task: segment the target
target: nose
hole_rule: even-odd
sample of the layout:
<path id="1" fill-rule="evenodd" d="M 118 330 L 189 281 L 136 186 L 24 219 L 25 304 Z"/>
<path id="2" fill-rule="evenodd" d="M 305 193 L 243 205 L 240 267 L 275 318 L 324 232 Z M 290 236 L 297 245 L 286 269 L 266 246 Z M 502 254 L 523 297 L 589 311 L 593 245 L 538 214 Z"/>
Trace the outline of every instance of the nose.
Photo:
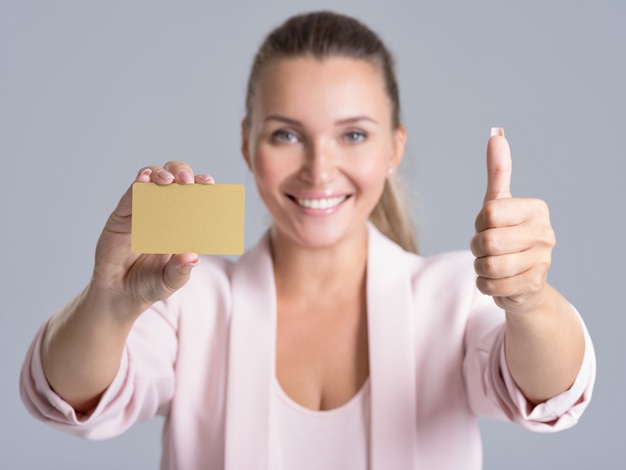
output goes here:
<path id="1" fill-rule="evenodd" d="M 334 180 L 338 172 L 337 159 L 335 154 L 329 146 L 317 141 L 307 146 L 304 160 L 300 175 L 303 180 L 309 183 L 317 186 L 326 184 Z"/>

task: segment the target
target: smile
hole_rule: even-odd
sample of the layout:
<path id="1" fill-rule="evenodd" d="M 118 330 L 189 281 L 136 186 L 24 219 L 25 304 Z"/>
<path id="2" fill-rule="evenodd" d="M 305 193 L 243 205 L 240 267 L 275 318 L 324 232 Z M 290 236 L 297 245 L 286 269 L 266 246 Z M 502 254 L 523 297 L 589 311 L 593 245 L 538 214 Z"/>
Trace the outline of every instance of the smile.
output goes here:
<path id="1" fill-rule="evenodd" d="M 347 199 L 347 196 L 343 196 L 326 198 L 307 199 L 297 198 L 293 198 L 297 203 L 300 206 L 307 209 L 320 210 L 326 210 L 331 209 L 337 206 Z"/>

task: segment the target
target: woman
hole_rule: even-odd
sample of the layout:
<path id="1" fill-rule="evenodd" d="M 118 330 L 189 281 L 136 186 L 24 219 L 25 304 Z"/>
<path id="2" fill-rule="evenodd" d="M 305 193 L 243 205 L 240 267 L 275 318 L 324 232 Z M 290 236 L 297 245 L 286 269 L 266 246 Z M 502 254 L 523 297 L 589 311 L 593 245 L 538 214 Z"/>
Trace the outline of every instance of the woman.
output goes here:
<path id="1" fill-rule="evenodd" d="M 430 258 L 417 257 L 412 229 L 397 192 L 393 176 L 402 158 L 407 133 L 399 120 L 398 92 L 390 55 L 375 34 L 352 18 L 324 12 L 293 17 L 269 35 L 255 58 L 250 76 L 242 132 L 242 151 L 273 222 L 266 236 L 235 263 L 188 253 L 173 255 L 136 255 L 130 251 L 131 191 L 125 194 L 107 222 L 98 244 L 93 276 L 85 291 L 49 321 L 34 340 L 22 373 L 23 399 L 32 413 L 59 428 L 91 439 L 117 435 L 135 422 L 159 414 L 166 416 L 162 468 L 254 469 L 267 468 L 477 469 L 482 465 L 477 415 L 508 419 L 530 429 L 549 432 L 573 425 L 590 400 L 595 365 L 592 344 L 575 310 L 546 280 L 554 239 L 546 205 L 542 201 L 510 197 L 510 152 L 502 130 L 494 129 L 487 148 L 488 185 L 469 253 L 452 253 Z M 197 175 L 183 162 L 141 169 L 135 181 L 162 184 L 212 184 L 210 175 Z"/>

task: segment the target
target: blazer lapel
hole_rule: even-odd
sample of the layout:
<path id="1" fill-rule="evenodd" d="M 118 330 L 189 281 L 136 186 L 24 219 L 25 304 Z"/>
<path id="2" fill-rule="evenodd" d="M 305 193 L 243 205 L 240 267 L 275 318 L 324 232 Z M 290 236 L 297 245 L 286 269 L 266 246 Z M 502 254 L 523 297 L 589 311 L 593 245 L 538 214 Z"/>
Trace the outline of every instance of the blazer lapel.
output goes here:
<path id="1" fill-rule="evenodd" d="M 416 422 L 416 393 L 414 357 L 412 331 L 412 287 L 406 253 L 369 225 L 369 247 L 367 277 L 367 295 L 371 398 L 370 459 L 372 470 L 396 469 L 415 469 L 415 450 L 417 437 Z"/>
<path id="2" fill-rule="evenodd" d="M 225 465 L 226 470 L 276 469 L 281 467 L 277 428 L 272 407 L 272 381 L 275 376 L 276 312 L 276 295 L 268 233 L 259 244 L 241 257 L 234 267 L 232 278 L 232 294 L 233 304 L 230 335 L 226 414 Z M 406 253 L 369 225 L 367 290 L 368 328 L 371 397 L 370 468 L 376 470 L 415 468 L 416 422 L 416 389 L 412 330 L 411 285 Z"/>
<path id="3" fill-rule="evenodd" d="M 240 258 L 233 268 L 232 281 L 232 312 L 230 334 L 226 413 L 225 466 L 227 470 L 250 470 L 276 468 L 272 461 L 276 456 L 276 434 L 272 429 L 272 401 L 271 396 L 272 380 L 275 375 L 276 313 L 276 297 L 273 267 L 269 245 L 269 237 L 267 233 L 260 242 Z"/>

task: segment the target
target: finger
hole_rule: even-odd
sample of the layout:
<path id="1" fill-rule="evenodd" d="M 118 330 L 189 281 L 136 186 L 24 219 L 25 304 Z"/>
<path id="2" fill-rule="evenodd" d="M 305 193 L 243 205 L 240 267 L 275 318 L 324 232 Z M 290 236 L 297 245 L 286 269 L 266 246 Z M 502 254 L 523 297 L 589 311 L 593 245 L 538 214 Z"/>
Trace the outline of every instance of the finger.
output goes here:
<path id="1" fill-rule="evenodd" d="M 204 174 L 200 175 L 196 175 L 195 178 L 195 182 L 198 184 L 213 184 L 215 183 L 215 179 L 210 175 Z"/>
<path id="2" fill-rule="evenodd" d="M 112 214 L 112 215 L 122 219 L 126 218 L 132 214 L 132 184 L 120 199 L 117 205 Z M 111 223 L 111 216 L 107 224 L 107 225 Z"/>
<path id="3" fill-rule="evenodd" d="M 503 255 L 479 257 L 474 260 L 474 268 L 477 275 L 484 278 L 493 280 L 510 278 L 525 273 L 535 265 L 533 255 L 528 252 L 519 252 Z"/>
<path id="4" fill-rule="evenodd" d="M 556 239 L 554 231 L 551 226 L 524 226 L 522 227 L 507 227 L 496 229 L 491 229 L 477 234 L 471 239 L 470 246 L 471 250 L 475 257 L 494 256 L 525 252 L 532 249 L 541 251 L 551 255 L 552 250 L 556 244 Z"/>
<path id="5" fill-rule="evenodd" d="M 175 161 L 168 161 L 163 168 L 174 176 L 174 182 L 181 184 L 194 184 L 194 176 L 193 171 L 190 166 L 183 162 Z"/>
<path id="6" fill-rule="evenodd" d="M 521 252 L 531 247 L 535 238 L 535 228 L 527 227 L 520 228 L 516 227 L 503 227 L 501 228 L 491 229 L 477 233 L 473 236 L 470 242 L 470 248 L 474 256 L 478 258 L 486 256 L 496 256 Z"/>
<path id="7" fill-rule="evenodd" d="M 517 226 L 523 224 L 546 225 L 550 225 L 550 213 L 549 208 L 546 202 L 540 199 L 532 198 L 508 198 L 489 201 L 485 203 L 477 215 L 475 222 L 475 228 L 476 232 L 480 232 L 492 228 Z"/>
<path id="8" fill-rule="evenodd" d="M 143 167 L 138 173 L 135 179 L 135 182 L 150 182 L 151 180 L 151 176 L 154 170 L 150 167 Z"/>
<path id="9" fill-rule="evenodd" d="M 141 169 L 135 181 L 138 182 L 151 182 L 159 184 L 170 184 L 174 179 L 173 175 L 166 171 L 162 167 L 156 166 L 148 166 Z"/>
<path id="10" fill-rule="evenodd" d="M 511 277 L 496 279 L 492 279 L 479 276 L 476 280 L 476 286 L 483 294 L 492 296 L 496 301 L 499 299 L 511 304 L 521 303 L 526 298 L 537 294 L 546 286 L 547 274 L 541 267 L 536 266 L 524 272 Z"/>
<path id="11" fill-rule="evenodd" d="M 139 171 L 137 176 L 135 180 L 137 182 L 151 182 L 162 185 L 171 184 L 174 180 L 174 175 L 159 166 L 152 165 L 144 167 Z"/>
<path id="12" fill-rule="evenodd" d="M 526 221 L 530 215 L 529 214 L 528 204 L 522 198 L 508 198 L 504 199 L 498 199 L 486 201 L 477 215 L 475 221 L 475 228 L 476 232 L 480 232 L 492 228 L 511 226 L 516 226 Z"/>
<path id="13" fill-rule="evenodd" d="M 168 172 L 157 166 L 147 166 L 140 169 L 137 174 L 134 181 L 144 183 L 154 182 L 160 184 L 168 184 L 174 181 L 174 177 Z M 132 212 L 132 184 L 119 201 L 117 206 L 113 214 L 122 217 L 130 216 Z"/>
<path id="14" fill-rule="evenodd" d="M 125 217 L 130 215 L 132 211 L 132 184 L 119 201 L 114 213 L 121 217 Z M 135 182 L 140 182 L 147 183 L 151 181 L 152 175 L 155 167 L 145 167 L 140 169 L 134 181 Z"/>
<path id="15" fill-rule="evenodd" d="M 508 142 L 504 136 L 504 131 L 500 128 L 492 128 L 491 136 L 488 142 L 487 151 L 487 187 L 484 200 L 486 202 L 491 200 L 511 197 L 510 186 L 512 167 L 512 163 L 510 149 Z"/>

